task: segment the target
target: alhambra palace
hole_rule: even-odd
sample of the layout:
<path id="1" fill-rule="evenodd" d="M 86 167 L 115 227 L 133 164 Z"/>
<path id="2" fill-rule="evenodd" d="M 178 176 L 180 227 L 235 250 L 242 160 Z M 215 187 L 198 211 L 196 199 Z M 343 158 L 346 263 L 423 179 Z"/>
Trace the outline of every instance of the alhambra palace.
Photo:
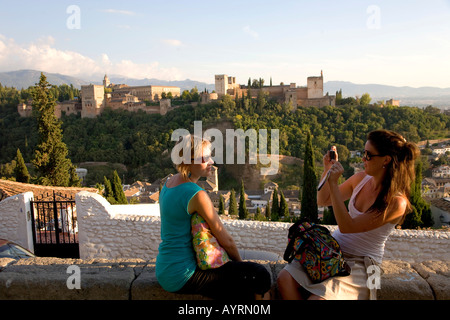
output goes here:
<path id="1" fill-rule="evenodd" d="M 165 96 L 180 97 L 181 88 L 173 86 L 157 86 L 153 85 L 143 86 L 129 86 L 125 84 L 112 84 L 106 74 L 102 85 L 81 85 L 81 97 L 69 101 L 57 102 L 55 109 L 55 114 L 59 119 L 63 113 L 67 115 L 74 114 L 80 114 L 82 118 L 94 118 L 101 114 L 105 108 L 135 112 L 141 110 L 147 113 L 155 113 L 163 115 L 174 108 L 171 104 L 171 99 L 166 99 Z M 299 107 L 307 107 L 312 106 L 321 107 L 330 105 L 335 106 L 335 95 L 323 95 L 323 73 L 319 76 L 307 77 L 307 87 L 297 87 L 295 83 L 265 86 L 258 88 L 250 88 L 244 85 L 237 84 L 235 77 L 224 75 L 215 75 L 215 89 L 213 93 L 204 92 L 200 93 L 200 103 L 207 103 L 220 99 L 225 95 L 230 95 L 233 99 L 242 97 L 250 94 L 255 99 L 261 89 L 269 98 L 281 103 L 290 103 L 295 111 Z M 23 117 L 29 117 L 32 113 L 32 100 L 25 103 L 20 103 L 17 108 L 19 114 Z"/>

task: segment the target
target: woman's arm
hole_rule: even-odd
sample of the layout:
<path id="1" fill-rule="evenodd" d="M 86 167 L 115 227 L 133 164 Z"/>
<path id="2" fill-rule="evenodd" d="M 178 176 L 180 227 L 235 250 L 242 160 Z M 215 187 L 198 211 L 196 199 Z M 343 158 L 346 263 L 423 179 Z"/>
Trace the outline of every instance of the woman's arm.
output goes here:
<path id="1" fill-rule="evenodd" d="M 341 195 L 342 200 L 345 201 L 350 199 L 354 189 L 364 177 L 366 175 L 363 171 L 355 174 L 338 186 L 339 191 Z M 330 187 L 330 177 L 327 183 L 323 186 L 321 190 L 317 192 L 317 200 L 318 206 L 332 206 L 332 200 L 331 196 L 333 192 Z"/>
<path id="2" fill-rule="evenodd" d="M 220 244 L 226 251 L 232 260 L 237 261 L 242 261 L 242 260 L 234 240 L 225 228 L 216 211 L 210 198 L 206 192 L 202 190 L 197 193 L 191 200 L 189 203 L 188 208 L 189 213 L 193 213 L 196 212 L 205 219 L 210 228 L 212 233 L 216 238 Z"/>
<path id="3" fill-rule="evenodd" d="M 330 196 L 334 214 L 340 230 L 343 233 L 354 233 L 370 231 L 387 223 L 393 223 L 398 222 L 400 218 L 404 215 L 407 204 L 406 198 L 399 196 L 394 198 L 384 213 L 365 213 L 353 218 L 350 215 L 345 205 L 343 196 L 338 185 L 337 180 L 344 170 L 342 166 L 337 162 L 331 169 L 330 177 L 328 181 L 330 188 Z"/>

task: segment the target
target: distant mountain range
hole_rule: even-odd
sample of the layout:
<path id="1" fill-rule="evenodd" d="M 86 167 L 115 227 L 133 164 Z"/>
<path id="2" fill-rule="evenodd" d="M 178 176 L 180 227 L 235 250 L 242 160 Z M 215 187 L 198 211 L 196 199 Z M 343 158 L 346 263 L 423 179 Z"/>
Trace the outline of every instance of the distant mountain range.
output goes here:
<path id="1" fill-rule="evenodd" d="M 399 100 L 401 105 L 413 106 L 417 106 L 421 107 L 431 105 L 438 107 L 446 107 L 450 108 L 450 88 L 425 87 L 415 88 L 406 86 L 402 87 L 391 86 L 375 84 L 355 84 L 350 82 L 340 81 L 329 81 L 324 84 L 324 93 L 329 92 L 330 95 L 333 95 L 342 88 L 343 97 L 350 97 L 360 96 L 365 93 L 369 93 L 373 102 L 392 99 Z"/>
<path id="2" fill-rule="evenodd" d="M 372 98 L 372 102 L 391 99 L 400 100 L 400 105 L 416 106 L 423 107 L 429 105 L 442 108 L 450 108 L 450 88 L 422 87 L 418 88 L 408 87 L 399 87 L 375 84 L 355 84 L 350 82 L 340 81 L 329 81 L 324 84 L 324 93 L 328 92 L 331 95 L 342 89 L 343 97 L 349 97 L 360 96 L 365 93 L 369 93 Z M 200 91 L 207 89 L 210 93 L 215 89 L 215 85 L 188 79 L 180 81 L 170 81 L 154 79 L 133 79 L 118 75 L 109 75 L 110 81 L 116 84 L 126 84 L 132 86 L 157 85 L 177 86 L 184 90 L 190 90 L 195 87 Z M 14 87 L 20 89 L 35 85 L 39 80 L 41 71 L 31 70 L 18 70 L 20 71 L 0 72 L 0 82 L 3 86 Z M 79 89 L 81 85 L 94 84 L 102 84 L 103 76 L 99 79 L 85 80 L 61 74 L 44 72 L 47 77 L 48 82 L 55 85 L 68 84 L 72 84 Z"/>
<path id="3" fill-rule="evenodd" d="M 31 70 L 18 70 L 20 71 L 2 72 L 0 74 L 0 82 L 3 86 L 10 87 L 14 87 L 18 89 L 27 88 L 34 85 L 39 82 L 41 71 Z M 90 83 L 74 77 L 59 74 L 43 72 L 47 76 L 47 80 L 51 85 L 73 84 L 74 87 L 80 88 L 82 84 L 83 85 Z"/>
<path id="4" fill-rule="evenodd" d="M 215 85 L 188 79 L 180 81 L 170 81 L 154 79 L 134 79 L 121 76 L 108 76 L 112 84 L 126 84 L 130 86 L 161 85 L 180 87 L 181 91 L 186 90 L 190 90 L 196 86 L 199 91 L 203 91 L 205 88 L 211 92 L 214 90 Z M 14 87 L 20 89 L 35 85 L 39 80 L 41 71 L 31 70 L 18 70 L 20 71 L 0 72 L 0 82 L 3 86 Z M 92 80 L 85 80 L 61 74 L 44 72 L 49 83 L 53 85 L 72 84 L 77 88 L 81 88 L 81 85 L 97 84 L 99 85 L 103 84 L 103 76 Z"/>

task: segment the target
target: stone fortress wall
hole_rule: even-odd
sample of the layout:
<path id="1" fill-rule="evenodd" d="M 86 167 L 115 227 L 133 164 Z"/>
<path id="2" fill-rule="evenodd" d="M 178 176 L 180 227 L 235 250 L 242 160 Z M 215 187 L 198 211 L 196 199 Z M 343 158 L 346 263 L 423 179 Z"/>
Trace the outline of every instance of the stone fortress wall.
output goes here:
<path id="1" fill-rule="evenodd" d="M 106 107 L 116 110 L 127 110 L 133 112 L 141 110 L 147 113 L 158 113 L 164 116 L 167 112 L 167 102 L 163 98 L 163 94 L 170 94 L 174 97 L 180 97 L 181 88 L 173 86 L 128 86 L 124 84 L 112 84 L 106 74 L 102 85 L 81 85 L 80 99 L 58 102 L 55 107 L 55 114 L 59 119 L 63 112 L 68 115 L 73 114 L 81 114 L 81 118 L 94 118 L 100 115 Z M 323 94 L 323 73 L 319 76 L 312 76 L 307 78 L 307 87 L 296 86 L 295 82 L 287 85 L 264 86 L 260 88 L 249 88 L 236 82 L 236 78 L 228 75 L 215 75 L 215 92 L 211 93 L 201 92 L 201 103 L 208 103 L 213 100 L 217 100 L 227 94 L 234 98 L 241 98 L 249 94 L 255 99 L 261 90 L 269 97 L 281 103 L 290 103 L 295 111 L 299 107 L 314 107 L 335 106 L 335 95 Z M 21 117 L 30 117 L 32 113 L 32 102 L 18 104 L 17 110 Z M 156 102 L 161 101 L 160 105 L 147 105 L 147 102 Z"/>
<path id="2" fill-rule="evenodd" d="M 323 71 L 320 76 L 312 76 L 307 78 L 307 87 L 296 86 L 295 82 L 288 85 L 283 84 L 271 86 L 264 86 L 261 88 L 248 88 L 248 86 L 240 85 L 236 83 L 236 78 L 228 75 L 215 75 L 215 90 L 219 98 L 224 95 L 227 94 L 234 98 L 236 97 L 240 98 L 249 94 L 254 98 L 256 98 L 260 90 L 266 93 L 269 97 L 278 101 L 281 103 L 290 102 L 295 110 L 298 107 L 307 107 L 314 106 L 319 107 L 328 106 L 335 106 L 335 101 L 336 97 L 333 95 L 323 94 Z"/>
<path id="3" fill-rule="evenodd" d="M 55 108 L 55 114 L 59 119 L 64 111 L 65 115 L 80 114 L 82 118 L 94 118 L 100 115 L 106 107 L 116 110 L 127 110 L 131 112 L 135 112 L 141 110 L 147 113 L 157 113 L 164 116 L 171 107 L 170 99 L 163 99 L 163 93 L 167 95 L 171 93 L 173 97 L 180 97 L 180 87 L 170 86 L 157 86 L 153 85 L 143 86 L 129 86 L 122 84 L 111 84 L 106 74 L 102 85 L 82 85 L 80 93 L 81 97 L 70 101 L 57 102 Z M 17 107 L 17 111 L 21 117 L 30 117 L 32 114 L 32 103 L 31 100 L 26 103 L 20 103 Z M 159 102 L 159 105 L 147 105 L 147 102 Z"/>

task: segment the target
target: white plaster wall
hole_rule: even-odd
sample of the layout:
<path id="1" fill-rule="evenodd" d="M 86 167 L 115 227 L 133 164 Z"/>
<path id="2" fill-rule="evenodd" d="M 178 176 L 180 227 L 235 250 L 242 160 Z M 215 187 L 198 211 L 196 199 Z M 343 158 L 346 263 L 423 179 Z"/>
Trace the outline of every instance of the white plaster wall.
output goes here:
<path id="1" fill-rule="evenodd" d="M 138 257 L 144 259 L 152 259 L 156 257 L 160 240 L 160 229 L 159 208 L 159 204 L 139 205 L 110 205 L 109 202 L 100 195 L 83 191 L 76 195 L 77 216 L 79 231 L 80 259 L 101 258 L 109 259 Z"/>
<path id="2" fill-rule="evenodd" d="M 97 258 L 115 259 L 120 258 L 133 258 L 152 259 L 156 257 L 160 241 L 160 227 L 159 208 L 158 204 L 142 206 L 137 205 L 119 206 L 112 206 L 100 195 L 87 192 L 79 192 L 76 197 L 79 228 L 80 258 L 84 259 Z M 385 254 L 385 259 L 400 259 L 405 261 L 444 260 L 450 260 L 450 254 L 448 249 L 450 245 L 449 231 L 394 230 L 386 243 Z M 239 249 L 244 250 L 257 250 L 273 252 L 282 256 L 287 243 L 287 233 L 291 224 L 279 222 L 261 222 L 223 219 L 223 223 L 235 240 Z M 337 226 L 327 226 L 332 232 Z"/>
<path id="3" fill-rule="evenodd" d="M 0 238 L 6 239 L 17 243 L 34 253 L 33 239 L 32 234 L 31 221 L 30 202 L 33 198 L 33 192 L 27 192 L 22 194 L 17 195 L 7 198 L 0 202 Z"/>

